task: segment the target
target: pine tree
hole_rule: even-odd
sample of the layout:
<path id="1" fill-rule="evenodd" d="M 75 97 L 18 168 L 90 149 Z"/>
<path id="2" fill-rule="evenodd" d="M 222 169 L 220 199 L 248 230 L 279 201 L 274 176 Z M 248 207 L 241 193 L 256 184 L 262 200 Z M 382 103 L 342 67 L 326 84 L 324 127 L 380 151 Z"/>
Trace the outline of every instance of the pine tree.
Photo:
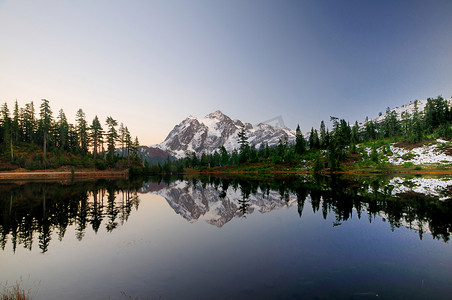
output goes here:
<path id="1" fill-rule="evenodd" d="M 20 112 L 17 100 L 16 99 L 13 114 L 12 124 L 11 128 L 12 132 L 12 137 L 15 143 L 17 143 L 21 137 L 19 125 Z"/>
<path id="2" fill-rule="evenodd" d="M 319 149 L 320 144 L 319 135 L 318 137 L 318 132 L 316 129 L 315 131 L 313 127 L 312 126 L 309 138 L 309 143 L 310 149 Z"/>
<path id="3" fill-rule="evenodd" d="M 248 138 L 246 134 L 245 126 L 242 126 L 242 127 L 238 134 L 238 142 L 240 146 L 240 154 L 239 152 L 240 158 L 240 162 L 246 162 L 248 159 L 249 153 L 249 149 Z"/>
<path id="4" fill-rule="evenodd" d="M 125 129 L 123 123 L 120 123 L 118 131 L 118 140 L 120 144 L 121 153 L 121 157 L 124 157 L 124 152 L 125 134 Z"/>
<path id="5" fill-rule="evenodd" d="M 126 154 L 127 159 L 128 163 L 128 166 L 130 166 L 130 156 L 129 152 L 133 145 L 132 146 L 132 141 L 130 133 L 127 127 L 127 125 L 124 130 L 124 139 Z"/>
<path id="6" fill-rule="evenodd" d="M 50 108 L 49 101 L 45 99 L 42 99 L 42 102 L 40 108 L 40 130 L 42 131 L 43 139 L 43 156 L 46 161 L 47 146 L 49 130 L 50 132 L 52 125 L 52 112 Z"/>
<path id="7" fill-rule="evenodd" d="M 131 148 L 133 152 L 133 156 L 136 160 L 138 157 L 138 150 L 140 146 L 140 144 L 138 138 L 139 137 L 135 137 L 135 141 L 132 144 L 132 148 Z M 169 160 L 169 155 L 168 158 Z"/>
<path id="8" fill-rule="evenodd" d="M 73 153 L 79 152 L 78 151 L 78 136 L 77 131 L 73 124 L 68 124 L 68 138 L 67 142 L 69 151 Z"/>
<path id="9" fill-rule="evenodd" d="M 419 112 L 417 102 L 415 100 L 414 111 L 412 118 L 412 128 L 411 133 L 410 140 L 412 143 L 416 143 L 422 140 L 423 138 L 422 114 L 420 113 Z"/>
<path id="10" fill-rule="evenodd" d="M 101 144 L 103 141 L 103 130 L 98 118 L 97 115 L 96 115 L 92 122 L 92 124 L 90 127 L 90 136 L 93 143 L 93 157 L 96 158 L 98 153 L 99 148 Z"/>
<path id="11" fill-rule="evenodd" d="M 15 159 L 14 158 L 12 142 L 12 132 L 11 128 L 12 126 L 12 122 L 9 115 L 9 110 L 7 104 L 8 103 L 4 103 L 1 110 L 1 114 L 2 118 L 1 123 L 2 131 L 3 144 L 3 148 L 6 149 L 10 148 L 11 156 L 11 160 Z"/>
<path id="12" fill-rule="evenodd" d="M 229 155 L 225 147 L 222 145 L 220 148 L 221 165 L 223 165 L 223 166 L 228 164 L 229 160 Z"/>
<path id="13" fill-rule="evenodd" d="M 355 121 L 355 123 L 352 129 L 351 138 L 352 143 L 355 144 L 360 142 L 359 131 L 359 126 L 357 121 Z"/>
<path id="14" fill-rule="evenodd" d="M 300 128 L 299 124 L 296 129 L 296 136 L 295 149 L 295 153 L 302 155 L 306 150 L 306 142 L 300 129 Z"/>
<path id="15" fill-rule="evenodd" d="M 109 160 L 113 160 L 114 156 L 115 147 L 117 138 L 118 138 L 118 134 L 116 128 L 115 128 L 118 124 L 116 120 L 115 120 L 111 117 L 107 117 L 106 122 L 107 128 L 108 126 L 107 136 L 108 156 Z"/>
<path id="16" fill-rule="evenodd" d="M 87 122 L 85 116 L 85 114 L 82 109 L 79 109 L 76 114 L 76 119 L 77 125 L 76 130 L 77 128 L 78 139 L 79 143 L 78 143 L 80 151 L 83 155 L 86 155 L 88 151 L 89 140 L 87 127 Z"/>
<path id="17" fill-rule="evenodd" d="M 21 119 L 20 123 L 22 128 L 22 130 L 24 137 L 23 141 L 25 142 L 32 143 L 35 141 L 35 134 L 36 126 L 35 113 L 34 104 L 35 103 L 32 102 L 25 104 L 25 108 L 21 110 Z"/>
<path id="18" fill-rule="evenodd" d="M 373 121 L 368 121 L 367 123 L 366 121 L 365 128 L 366 132 L 367 140 L 375 140 L 377 136 L 377 134 L 375 124 Z"/>
<path id="19" fill-rule="evenodd" d="M 388 109 L 383 122 L 383 131 L 384 136 L 389 138 L 393 138 L 397 136 L 401 130 L 400 122 L 398 121 L 397 114 L 395 111 L 390 111 L 388 107 Z"/>
<path id="20" fill-rule="evenodd" d="M 327 147 L 328 146 L 326 141 L 327 139 L 326 127 L 324 122 L 322 119 L 320 126 L 320 148 L 322 149 L 326 149 Z"/>
<path id="21" fill-rule="evenodd" d="M 61 109 L 60 109 L 58 117 L 58 121 L 57 126 L 58 130 L 57 147 L 58 147 L 63 150 L 69 150 L 68 145 L 69 125 L 66 116 L 63 110 Z"/>

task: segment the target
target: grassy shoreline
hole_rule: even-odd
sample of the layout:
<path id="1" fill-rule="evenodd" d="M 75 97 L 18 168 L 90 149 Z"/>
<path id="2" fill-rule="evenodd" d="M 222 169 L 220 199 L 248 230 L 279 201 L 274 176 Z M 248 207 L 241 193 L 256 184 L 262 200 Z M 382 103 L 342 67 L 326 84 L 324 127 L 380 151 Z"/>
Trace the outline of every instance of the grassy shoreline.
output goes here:
<path id="1" fill-rule="evenodd" d="M 13 180 L 36 179 L 60 179 L 83 178 L 124 178 L 128 177 L 129 173 L 129 169 L 123 170 L 105 170 L 83 169 L 57 169 L 35 170 L 18 169 L 13 171 L 0 172 L 0 180 Z"/>
<path id="2" fill-rule="evenodd" d="M 222 167 L 218 168 L 204 169 L 186 169 L 182 174 L 191 175 L 227 175 L 256 174 L 317 174 L 324 175 L 337 174 L 360 175 L 373 175 L 396 174 L 447 175 L 452 175 L 452 169 L 443 167 L 440 165 L 429 165 L 406 167 L 395 165 L 375 166 L 365 167 L 343 166 L 343 168 L 336 170 L 323 169 L 318 171 L 296 168 L 292 166 L 276 166 L 255 164 L 253 165 L 242 166 L 236 167 L 230 166 L 226 168 Z"/>

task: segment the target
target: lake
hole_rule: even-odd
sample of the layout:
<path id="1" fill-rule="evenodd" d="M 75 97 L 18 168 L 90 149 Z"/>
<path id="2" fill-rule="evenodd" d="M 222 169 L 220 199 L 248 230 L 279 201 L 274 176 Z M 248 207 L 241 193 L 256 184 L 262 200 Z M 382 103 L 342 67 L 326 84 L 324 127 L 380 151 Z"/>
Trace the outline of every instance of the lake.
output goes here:
<path id="1" fill-rule="evenodd" d="M 369 298 L 398 299 L 449 299 L 452 292 L 452 247 L 450 241 L 452 225 L 452 177 L 393 177 L 387 176 L 369 177 L 293 175 L 245 178 L 221 177 L 175 178 L 123 181 L 118 180 L 35 182 L 0 182 L 0 284 L 9 286 L 18 282 L 35 299 L 365 299 Z"/>

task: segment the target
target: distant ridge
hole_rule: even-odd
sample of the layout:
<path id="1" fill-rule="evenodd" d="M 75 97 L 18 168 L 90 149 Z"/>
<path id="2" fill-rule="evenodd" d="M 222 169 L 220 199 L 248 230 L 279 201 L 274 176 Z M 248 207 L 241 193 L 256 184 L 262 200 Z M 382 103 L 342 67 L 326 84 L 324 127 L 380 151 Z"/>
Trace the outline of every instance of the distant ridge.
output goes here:
<path id="1" fill-rule="evenodd" d="M 143 160 L 147 161 L 150 165 L 157 164 L 163 164 L 167 159 L 169 155 L 168 153 L 158 148 L 145 146 L 140 146 L 138 150 L 138 153 Z"/>

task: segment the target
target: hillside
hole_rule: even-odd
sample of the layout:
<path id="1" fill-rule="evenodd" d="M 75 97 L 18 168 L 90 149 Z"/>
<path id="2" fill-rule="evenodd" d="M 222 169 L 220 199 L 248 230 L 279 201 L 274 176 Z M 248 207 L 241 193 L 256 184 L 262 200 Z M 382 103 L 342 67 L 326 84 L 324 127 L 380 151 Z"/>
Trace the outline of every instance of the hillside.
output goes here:
<path id="1" fill-rule="evenodd" d="M 415 111 L 417 105 L 417 110 L 420 112 L 424 112 L 425 109 L 428 101 L 429 100 L 425 99 L 423 100 L 418 100 L 412 101 L 408 104 L 393 108 L 388 110 L 372 120 L 373 121 L 377 123 L 379 123 L 383 122 L 389 112 L 394 112 L 397 116 L 398 120 L 402 120 L 402 115 L 406 114 L 410 116 L 412 116 Z M 452 98 L 445 99 L 447 102 L 450 107 L 452 104 Z"/>

